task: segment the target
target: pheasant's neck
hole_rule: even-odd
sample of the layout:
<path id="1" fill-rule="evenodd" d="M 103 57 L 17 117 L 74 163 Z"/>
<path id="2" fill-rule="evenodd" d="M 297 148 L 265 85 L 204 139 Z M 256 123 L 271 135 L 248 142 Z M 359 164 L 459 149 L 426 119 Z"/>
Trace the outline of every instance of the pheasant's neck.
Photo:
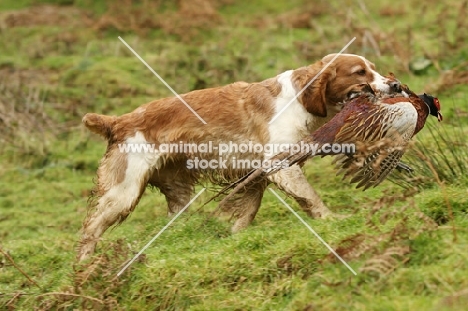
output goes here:
<path id="1" fill-rule="evenodd" d="M 426 103 L 418 97 L 412 101 L 412 102 L 418 113 L 418 117 L 415 129 L 413 136 L 415 135 L 424 127 L 425 123 L 430 111 L 430 109 Z"/>

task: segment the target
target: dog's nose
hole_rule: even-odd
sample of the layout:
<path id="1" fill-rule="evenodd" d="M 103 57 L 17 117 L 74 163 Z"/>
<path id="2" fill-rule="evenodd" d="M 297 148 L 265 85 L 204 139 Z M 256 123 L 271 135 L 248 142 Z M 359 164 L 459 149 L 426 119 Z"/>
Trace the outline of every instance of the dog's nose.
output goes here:
<path id="1" fill-rule="evenodd" d="M 395 92 L 400 92 L 402 91 L 401 86 L 401 85 L 400 81 L 396 80 L 397 81 L 391 81 L 389 84 L 391 89 Z"/>

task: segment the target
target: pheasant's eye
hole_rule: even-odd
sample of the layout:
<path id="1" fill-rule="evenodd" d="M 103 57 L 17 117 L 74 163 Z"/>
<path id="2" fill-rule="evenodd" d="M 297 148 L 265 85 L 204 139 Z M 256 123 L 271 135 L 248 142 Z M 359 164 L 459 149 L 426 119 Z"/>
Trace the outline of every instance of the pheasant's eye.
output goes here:
<path id="1" fill-rule="evenodd" d="M 358 71 L 357 70 L 356 74 L 361 75 L 361 76 L 366 74 L 366 70 L 364 69 L 362 69 Z"/>

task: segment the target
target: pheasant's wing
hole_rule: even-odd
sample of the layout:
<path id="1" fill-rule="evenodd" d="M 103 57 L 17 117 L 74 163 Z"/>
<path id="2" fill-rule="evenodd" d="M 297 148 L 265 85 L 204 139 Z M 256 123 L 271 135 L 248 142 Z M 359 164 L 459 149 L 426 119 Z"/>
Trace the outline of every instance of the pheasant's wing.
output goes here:
<path id="1" fill-rule="evenodd" d="M 408 100 L 403 101 L 386 103 L 378 101 L 374 108 L 366 111 L 362 111 L 351 116 L 337 136 L 337 142 L 342 142 L 354 140 L 361 143 L 356 153 L 352 156 L 344 155 L 337 156 L 334 162 L 339 169 L 339 173 L 344 173 L 344 177 L 351 176 L 351 183 L 358 183 L 357 188 L 364 187 L 364 190 L 372 186 L 378 186 L 398 164 L 404 153 L 406 145 L 413 135 L 418 115 L 416 110 Z"/>
<path id="2" fill-rule="evenodd" d="M 399 146 L 398 148 L 389 147 L 383 150 L 375 152 L 369 155 L 362 160 L 358 160 L 354 157 L 346 157 L 341 162 L 337 162 L 337 166 L 341 168 L 341 172 L 345 172 L 344 177 L 352 176 L 351 177 L 350 183 L 358 183 L 357 188 L 364 187 L 364 190 L 370 187 L 374 186 L 374 187 L 381 183 L 397 166 L 404 153 L 404 148 Z"/>
<path id="3" fill-rule="evenodd" d="M 375 169 L 366 169 L 367 174 L 364 173 L 362 177 L 357 175 L 352 178 L 351 183 L 358 182 L 357 188 L 364 187 L 364 190 L 372 186 L 374 187 L 381 183 L 391 172 L 395 169 L 404 153 L 404 150 L 396 150 L 391 152 L 386 156 L 380 162 L 377 160 L 374 164 Z"/>

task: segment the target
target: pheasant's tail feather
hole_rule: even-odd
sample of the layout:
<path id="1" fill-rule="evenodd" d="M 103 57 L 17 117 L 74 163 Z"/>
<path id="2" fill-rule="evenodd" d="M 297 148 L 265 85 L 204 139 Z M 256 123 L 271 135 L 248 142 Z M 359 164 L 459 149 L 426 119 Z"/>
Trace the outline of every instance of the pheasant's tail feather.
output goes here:
<path id="1" fill-rule="evenodd" d="M 262 168 L 258 168 L 260 169 L 253 170 L 243 177 L 235 182 L 226 187 L 208 201 L 209 202 L 222 195 L 228 194 L 227 195 L 219 204 L 218 206 L 222 206 L 225 202 L 227 202 L 232 198 L 240 191 L 256 179 L 261 177 L 261 176 L 265 174 L 264 170 Z M 231 192 L 227 194 L 227 193 L 228 190 L 234 188 Z"/>
<path id="2" fill-rule="evenodd" d="M 228 200 L 234 196 L 238 192 L 245 187 L 251 182 L 262 175 L 266 176 L 274 173 L 278 171 L 285 165 L 289 164 L 289 159 L 291 156 L 288 152 L 284 152 L 271 158 L 269 163 L 275 163 L 271 167 L 254 169 L 244 176 L 238 180 L 221 190 L 215 197 L 226 194 L 228 190 L 233 189 L 221 202 L 220 204 Z"/>
<path id="3" fill-rule="evenodd" d="M 305 162 L 310 156 L 310 154 L 308 153 L 296 153 L 298 154 L 291 155 L 291 156 L 288 160 L 288 165 L 291 166 L 297 164 L 301 164 Z"/>
<path id="4" fill-rule="evenodd" d="M 304 162 L 309 157 L 309 153 L 303 153 L 301 152 L 293 154 L 290 154 L 286 152 L 284 152 L 270 159 L 271 163 L 275 163 L 272 167 L 265 171 L 267 175 L 269 175 L 273 174 L 286 167 L 288 167 L 296 164 L 300 164 Z"/>
<path id="5" fill-rule="evenodd" d="M 268 161 L 273 165 L 267 168 L 259 168 L 251 171 L 247 174 L 238 180 L 232 183 L 224 188 L 211 198 L 205 204 L 210 202 L 223 195 L 226 195 L 226 197 L 222 199 L 218 206 L 223 206 L 223 204 L 232 199 L 235 195 L 246 187 L 251 183 L 260 181 L 267 176 L 275 173 L 285 167 L 298 163 L 307 159 L 307 154 L 302 153 L 292 154 L 292 155 L 288 152 L 284 152 L 275 156 Z M 230 188 L 232 190 L 229 192 Z"/>

